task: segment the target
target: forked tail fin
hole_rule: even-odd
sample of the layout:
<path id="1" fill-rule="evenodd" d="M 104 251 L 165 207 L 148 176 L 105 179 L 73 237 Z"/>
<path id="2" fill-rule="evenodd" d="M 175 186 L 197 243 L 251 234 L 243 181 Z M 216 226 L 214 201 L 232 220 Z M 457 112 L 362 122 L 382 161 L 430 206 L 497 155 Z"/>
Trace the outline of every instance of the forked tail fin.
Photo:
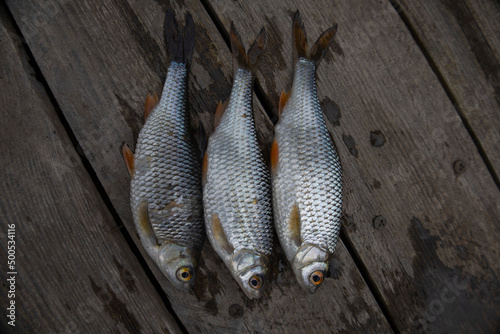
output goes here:
<path id="1" fill-rule="evenodd" d="M 184 63 L 189 67 L 191 60 L 195 42 L 195 27 L 193 19 L 189 12 L 186 14 L 185 25 L 181 31 L 179 30 L 173 10 L 168 9 L 165 14 L 165 20 L 164 24 L 165 38 L 169 60 L 170 62 L 175 61 L 175 62 Z"/>
<path id="2" fill-rule="evenodd" d="M 232 55 L 233 53 L 233 61 L 234 71 L 240 68 L 243 68 L 251 71 L 254 76 L 256 72 L 258 67 L 259 58 L 263 52 L 264 47 L 266 43 L 267 38 L 264 27 L 257 36 L 254 42 L 247 53 L 244 47 L 240 37 L 236 30 L 233 22 L 231 22 L 230 36 Z"/>
<path id="3" fill-rule="evenodd" d="M 292 27 L 293 31 L 294 57 L 295 63 L 300 57 L 310 59 L 317 66 L 321 61 L 329 47 L 332 43 L 337 29 L 337 23 L 322 33 L 310 50 L 308 49 L 307 38 L 303 23 L 300 17 L 299 11 L 296 11 L 293 18 L 293 23 Z"/>

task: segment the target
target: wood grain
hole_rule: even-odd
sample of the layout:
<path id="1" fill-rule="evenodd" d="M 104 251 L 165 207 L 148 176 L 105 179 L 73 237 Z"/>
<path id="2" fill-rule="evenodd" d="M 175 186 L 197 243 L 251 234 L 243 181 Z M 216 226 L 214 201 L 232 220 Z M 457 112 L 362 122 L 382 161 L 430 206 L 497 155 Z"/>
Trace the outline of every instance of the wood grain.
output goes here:
<path id="1" fill-rule="evenodd" d="M 498 247 L 500 211 L 499 191 L 453 105 L 414 39 L 389 1 L 299 1 L 281 2 L 271 1 L 245 2 L 229 1 L 206 1 L 226 32 L 232 20 L 238 22 L 243 38 L 254 35 L 264 26 L 271 40 L 258 79 L 267 100 L 272 102 L 272 112 L 276 112 L 279 93 L 291 87 L 292 67 L 291 16 L 299 8 L 311 45 L 325 28 L 338 23 L 336 43 L 320 65 L 318 71 L 318 91 L 326 112 L 331 116 L 329 126 L 339 149 L 345 177 L 345 238 L 366 269 L 399 332 L 494 332 L 500 327 Z M 481 113 L 482 122 L 496 124 L 498 119 L 493 112 Z M 485 131 L 491 137 L 490 125 L 477 126 L 477 132 Z M 429 15 L 421 11 L 420 17 Z"/>
<path id="2" fill-rule="evenodd" d="M 396 0 L 399 10 L 404 14 L 431 58 L 449 89 L 455 101 L 457 108 L 468 123 L 473 134 L 477 139 L 487 157 L 490 161 L 498 182 L 500 174 L 500 40 L 500 5 L 492 1 L 451 1 L 447 0 L 437 1 L 414 1 Z"/>
<path id="3" fill-rule="evenodd" d="M 116 332 L 127 333 L 150 332 L 177 333 L 181 332 L 121 234 L 66 134 L 42 85 L 37 81 L 21 43 L 6 15 L 6 7 L 1 3 L 0 26 L 0 100 L 1 110 L 0 141 L 2 149 L 0 192 L 1 242 L 0 255 L 2 291 L 0 298 L 3 312 L 0 327 L 1 333 L 67 333 Z M 7 230 L 13 226 L 15 231 L 16 267 L 7 269 Z M 15 300 L 16 312 L 15 328 L 7 324 L 6 309 L 11 300 Z M 15 298 L 8 300 L 8 290 L 15 290 Z M 15 277 L 15 289 L 6 280 Z M 13 275 L 6 272 L 18 272 Z"/>
<path id="4" fill-rule="evenodd" d="M 341 243 L 333 262 L 331 277 L 327 279 L 321 292 L 314 295 L 307 294 L 298 287 L 283 254 L 278 248 L 273 258 L 270 284 L 263 298 L 256 301 L 249 301 L 207 243 L 203 250 L 199 279 L 193 292 L 189 294 L 174 289 L 142 250 L 132 222 L 129 205 L 129 178 L 119 152 L 119 147 L 123 141 L 133 144 L 142 125 L 143 100 L 148 92 L 160 92 L 166 71 L 166 61 L 162 34 L 163 14 L 168 4 L 162 1 L 153 2 L 113 1 L 59 2 L 9 1 L 9 6 L 62 111 L 124 224 L 168 296 L 174 310 L 189 332 L 199 333 L 270 332 L 358 332 L 368 329 L 379 332 L 392 331 L 349 254 Z M 231 57 L 228 49 L 201 3 L 197 1 L 178 1 L 170 3 L 180 19 L 188 9 L 192 13 L 196 24 L 197 38 L 189 83 L 189 100 L 194 128 L 200 119 L 209 133 L 213 128 L 213 115 L 217 101 L 226 99 L 230 93 L 232 73 Z M 260 135 L 268 144 L 272 139 L 273 133 L 272 124 L 263 111 L 259 101 L 255 100 L 255 116 Z M 256 34 L 244 34 L 243 42 L 248 46 Z"/>

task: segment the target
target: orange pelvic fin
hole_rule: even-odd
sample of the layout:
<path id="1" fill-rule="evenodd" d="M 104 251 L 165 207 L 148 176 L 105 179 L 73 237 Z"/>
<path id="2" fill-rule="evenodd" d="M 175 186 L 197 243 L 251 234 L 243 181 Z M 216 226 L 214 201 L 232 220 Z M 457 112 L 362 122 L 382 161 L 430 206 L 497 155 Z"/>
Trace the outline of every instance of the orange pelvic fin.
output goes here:
<path id="1" fill-rule="evenodd" d="M 224 102 L 220 101 L 219 102 L 216 109 L 215 115 L 215 119 L 214 123 L 215 129 L 219 124 L 221 119 L 227 107 L 229 100 L 228 100 Z"/>
<path id="2" fill-rule="evenodd" d="M 122 155 L 127 167 L 131 177 L 133 176 L 134 172 L 134 156 L 132 151 L 128 145 L 127 144 L 123 144 L 122 149 Z"/>
<path id="3" fill-rule="evenodd" d="M 291 94 L 291 91 L 287 92 L 283 91 L 282 92 L 280 96 L 279 105 L 279 115 L 280 117 L 284 109 L 287 102 L 288 101 Z"/>

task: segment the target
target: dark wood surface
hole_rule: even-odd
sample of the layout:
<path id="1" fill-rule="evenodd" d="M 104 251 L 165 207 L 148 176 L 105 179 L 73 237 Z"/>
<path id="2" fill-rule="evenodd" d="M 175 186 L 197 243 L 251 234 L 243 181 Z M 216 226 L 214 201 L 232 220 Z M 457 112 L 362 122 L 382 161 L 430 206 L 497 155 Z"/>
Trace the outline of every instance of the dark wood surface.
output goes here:
<path id="1" fill-rule="evenodd" d="M 494 331 L 498 324 L 498 268 L 499 204 L 498 188 L 453 105 L 418 45 L 396 11 L 388 2 L 342 1 L 332 4 L 330 10 L 318 11 L 322 0 L 298 4 L 311 43 L 328 27 L 335 23 L 339 25 L 334 51 L 328 54 L 318 70 L 318 89 L 321 100 L 333 99 L 342 116 L 337 126 L 330 127 L 339 149 L 345 175 L 346 202 L 345 213 L 351 223 L 344 229 L 345 237 L 367 270 L 398 331 L 415 331 L 419 330 L 465 332 L 477 330 Z M 248 14 L 238 22 L 253 34 L 263 25 L 269 30 L 269 35 L 284 36 L 268 48 L 266 67 L 258 78 L 270 100 L 291 85 L 291 66 L 279 71 L 271 71 L 292 58 L 290 15 L 282 15 L 295 9 L 287 4 L 278 5 L 273 1 L 262 1 L 245 5 L 233 2 L 210 1 L 210 5 L 226 31 L 232 18 L 242 11 Z M 459 291 L 452 304 L 443 301 L 448 284 L 455 281 L 468 282 L 467 290 Z M 377 229 L 373 226 L 377 216 L 385 217 L 385 227 Z M 498 107 L 486 116 L 493 124 L 498 121 Z M 466 170 L 454 172 L 455 161 L 461 161 Z M 496 145 L 499 139 L 497 126 Z"/>
<path id="2" fill-rule="evenodd" d="M 496 1 L 469 1 L 465 0 L 453 1 L 446 0 L 440 1 L 406 1 L 397 0 L 398 8 L 407 20 L 415 27 L 414 34 L 424 46 L 428 58 L 437 68 L 441 82 L 462 118 L 469 131 L 475 138 L 481 153 L 486 158 L 497 181 L 500 174 L 500 119 L 499 115 L 500 107 L 500 45 L 498 41 L 500 36 L 500 3 Z"/>
<path id="3" fill-rule="evenodd" d="M 3 11 L 0 15 L 0 86 L 1 114 L 0 137 L 3 158 L 0 163 L 2 173 L 0 214 L 2 222 L 1 272 L 2 290 L 0 301 L 4 313 L 11 300 L 15 302 L 16 312 L 15 327 L 7 326 L 5 313 L 0 324 L 1 332 L 33 333 L 62 332 L 131 332 L 182 333 L 122 235 L 83 165 L 42 85 L 36 78 L 20 39 Z M 15 241 L 16 257 L 12 268 L 7 266 L 7 240 Z M 8 238 L 7 224 L 16 233 L 14 238 Z M 7 295 L 7 289 L 16 295 L 13 299 Z"/>
<path id="4" fill-rule="evenodd" d="M 30 1 L 9 1 L 2 7 L 0 101 L 2 116 L 2 171 L 1 190 L 2 236 L 8 223 L 17 222 L 19 263 L 18 330 L 41 332 L 190 332 L 194 333 L 343 332 L 473 332 L 494 333 L 500 329 L 499 264 L 500 201 L 498 180 L 499 100 L 496 94 L 500 43 L 498 39 L 500 9 L 496 1 L 459 1 L 455 7 L 446 1 L 372 1 L 307 2 L 181 0 L 177 1 Z M 268 43 L 256 82 L 255 115 L 260 138 L 268 145 L 272 140 L 279 93 L 291 87 L 292 70 L 291 16 L 299 8 L 311 43 L 334 22 L 340 24 L 336 41 L 318 69 L 318 90 L 344 169 L 345 208 L 341 242 L 333 261 L 331 276 L 314 296 L 299 289 L 279 245 L 274 253 L 270 285 L 262 299 L 249 302 L 207 242 L 203 250 L 199 280 L 191 294 L 173 289 L 143 250 L 133 226 L 129 204 L 129 177 L 118 149 L 124 141 L 133 146 L 142 125 L 143 102 L 147 93 L 160 93 L 167 69 L 162 30 L 165 9 L 173 8 L 179 21 L 190 10 L 196 25 L 197 38 L 189 82 L 189 102 L 194 130 L 200 120 L 208 134 L 212 131 L 216 103 L 229 97 L 232 77 L 231 55 L 227 45 L 229 24 L 233 20 L 247 48 L 262 27 L 266 27 Z M 0 263 L 5 267 L 7 249 L 2 246 Z M 80 310 L 87 300 L 97 306 Z M 12 330 L 2 319 L 0 329 Z M 8 299 L 3 293 L 0 302 L 4 305 Z M 22 36 L 16 37 L 14 23 Z M 64 327 L 74 322 L 75 329 Z"/>

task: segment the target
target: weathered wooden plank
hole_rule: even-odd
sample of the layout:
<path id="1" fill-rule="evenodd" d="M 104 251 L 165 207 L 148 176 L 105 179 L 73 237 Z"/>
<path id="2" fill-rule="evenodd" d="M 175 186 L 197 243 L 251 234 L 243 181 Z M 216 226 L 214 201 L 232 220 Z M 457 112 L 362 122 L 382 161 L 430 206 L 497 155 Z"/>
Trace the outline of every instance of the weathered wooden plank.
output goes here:
<path id="1" fill-rule="evenodd" d="M 133 143 L 142 123 L 143 98 L 149 92 L 160 92 L 166 71 L 163 45 L 162 28 L 166 4 L 160 3 L 126 1 L 44 2 L 26 1 L 22 3 L 10 0 L 9 5 L 52 91 L 83 149 L 133 239 L 143 251 L 133 227 L 128 201 L 129 179 L 118 150 L 122 141 Z M 283 254 L 279 252 L 274 256 L 270 284 L 264 297 L 257 301 L 248 301 L 210 246 L 206 244 L 203 250 L 199 279 L 193 293 L 189 294 L 174 289 L 144 253 L 145 257 L 168 296 L 176 313 L 190 332 L 221 333 L 246 332 L 357 332 L 367 329 L 380 332 L 391 332 L 389 326 L 351 258 L 342 243 L 333 263 L 332 276 L 326 281 L 321 293 L 309 296 L 298 287 Z M 189 80 L 189 100 L 195 125 L 200 118 L 209 132 L 213 129 L 213 114 L 217 100 L 229 97 L 232 74 L 231 56 L 228 49 L 202 5 L 197 1 L 180 1 L 170 4 L 180 19 L 187 9 L 192 13 L 196 24 L 197 36 L 192 73 Z M 272 139 L 272 125 L 263 112 L 259 102 L 255 101 L 257 127 L 267 143 Z M 244 42 L 248 45 L 255 35 L 245 35 Z"/>
<path id="2" fill-rule="evenodd" d="M 253 35 L 264 25 L 271 40 L 258 78 L 269 101 L 273 101 L 275 110 L 280 91 L 290 88 L 292 77 L 291 17 L 296 9 L 300 9 L 311 45 L 323 30 L 337 22 L 339 27 L 333 51 L 327 54 L 318 71 L 318 89 L 327 111 L 336 118 L 329 127 L 337 143 L 344 169 L 345 209 L 346 221 L 344 231 L 349 242 L 367 269 L 398 330 L 405 332 L 493 332 L 500 326 L 498 245 L 500 212 L 499 191 L 450 101 L 417 45 L 389 1 L 299 1 L 281 2 L 264 0 L 256 2 L 209 1 L 212 10 L 227 32 L 231 19 L 239 23 L 244 37 Z M 497 122 L 489 112 L 485 121 Z"/>
<path id="3" fill-rule="evenodd" d="M 491 163 L 497 178 L 500 176 L 500 40 L 500 5 L 492 1 L 469 1 L 465 0 L 455 1 L 444 0 L 440 1 L 416 1 L 396 0 L 399 9 L 405 16 L 442 76 L 455 100 L 458 109 L 469 124 L 474 135 L 478 140 Z"/>
<path id="4" fill-rule="evenodd" d="M 0 144 L 2 152 L 0 190 L 1 244 L 0 255 L 2 291 L 0 298 L 2 313 L 0 328 L 1 333 L 92 333 L 119 332 L 123 333 L 158 332 L 180 333 L 179 328 L 123 238 L 69 140 L 43 87 L 36 79 L 20 40 L 6 17 L 7 10 L 4 4 L 0 4 L 0 117 Z M 15 308 L 15 319 L 5 317 L 12 302 Z M 7 259 L 15 261 L 8 264 Z"/>
<path id="5" fill-rule="evenodd" d="M 477 24 L 488 45 L 494 53 L 497 60 L 500 59 L 500 43 L 497 37 L 500 35 L 500 3 L 497 1 L 491 1 L 485 0 L 473 1 L 467 0 L 464 1 L 474 20 Z"/>

